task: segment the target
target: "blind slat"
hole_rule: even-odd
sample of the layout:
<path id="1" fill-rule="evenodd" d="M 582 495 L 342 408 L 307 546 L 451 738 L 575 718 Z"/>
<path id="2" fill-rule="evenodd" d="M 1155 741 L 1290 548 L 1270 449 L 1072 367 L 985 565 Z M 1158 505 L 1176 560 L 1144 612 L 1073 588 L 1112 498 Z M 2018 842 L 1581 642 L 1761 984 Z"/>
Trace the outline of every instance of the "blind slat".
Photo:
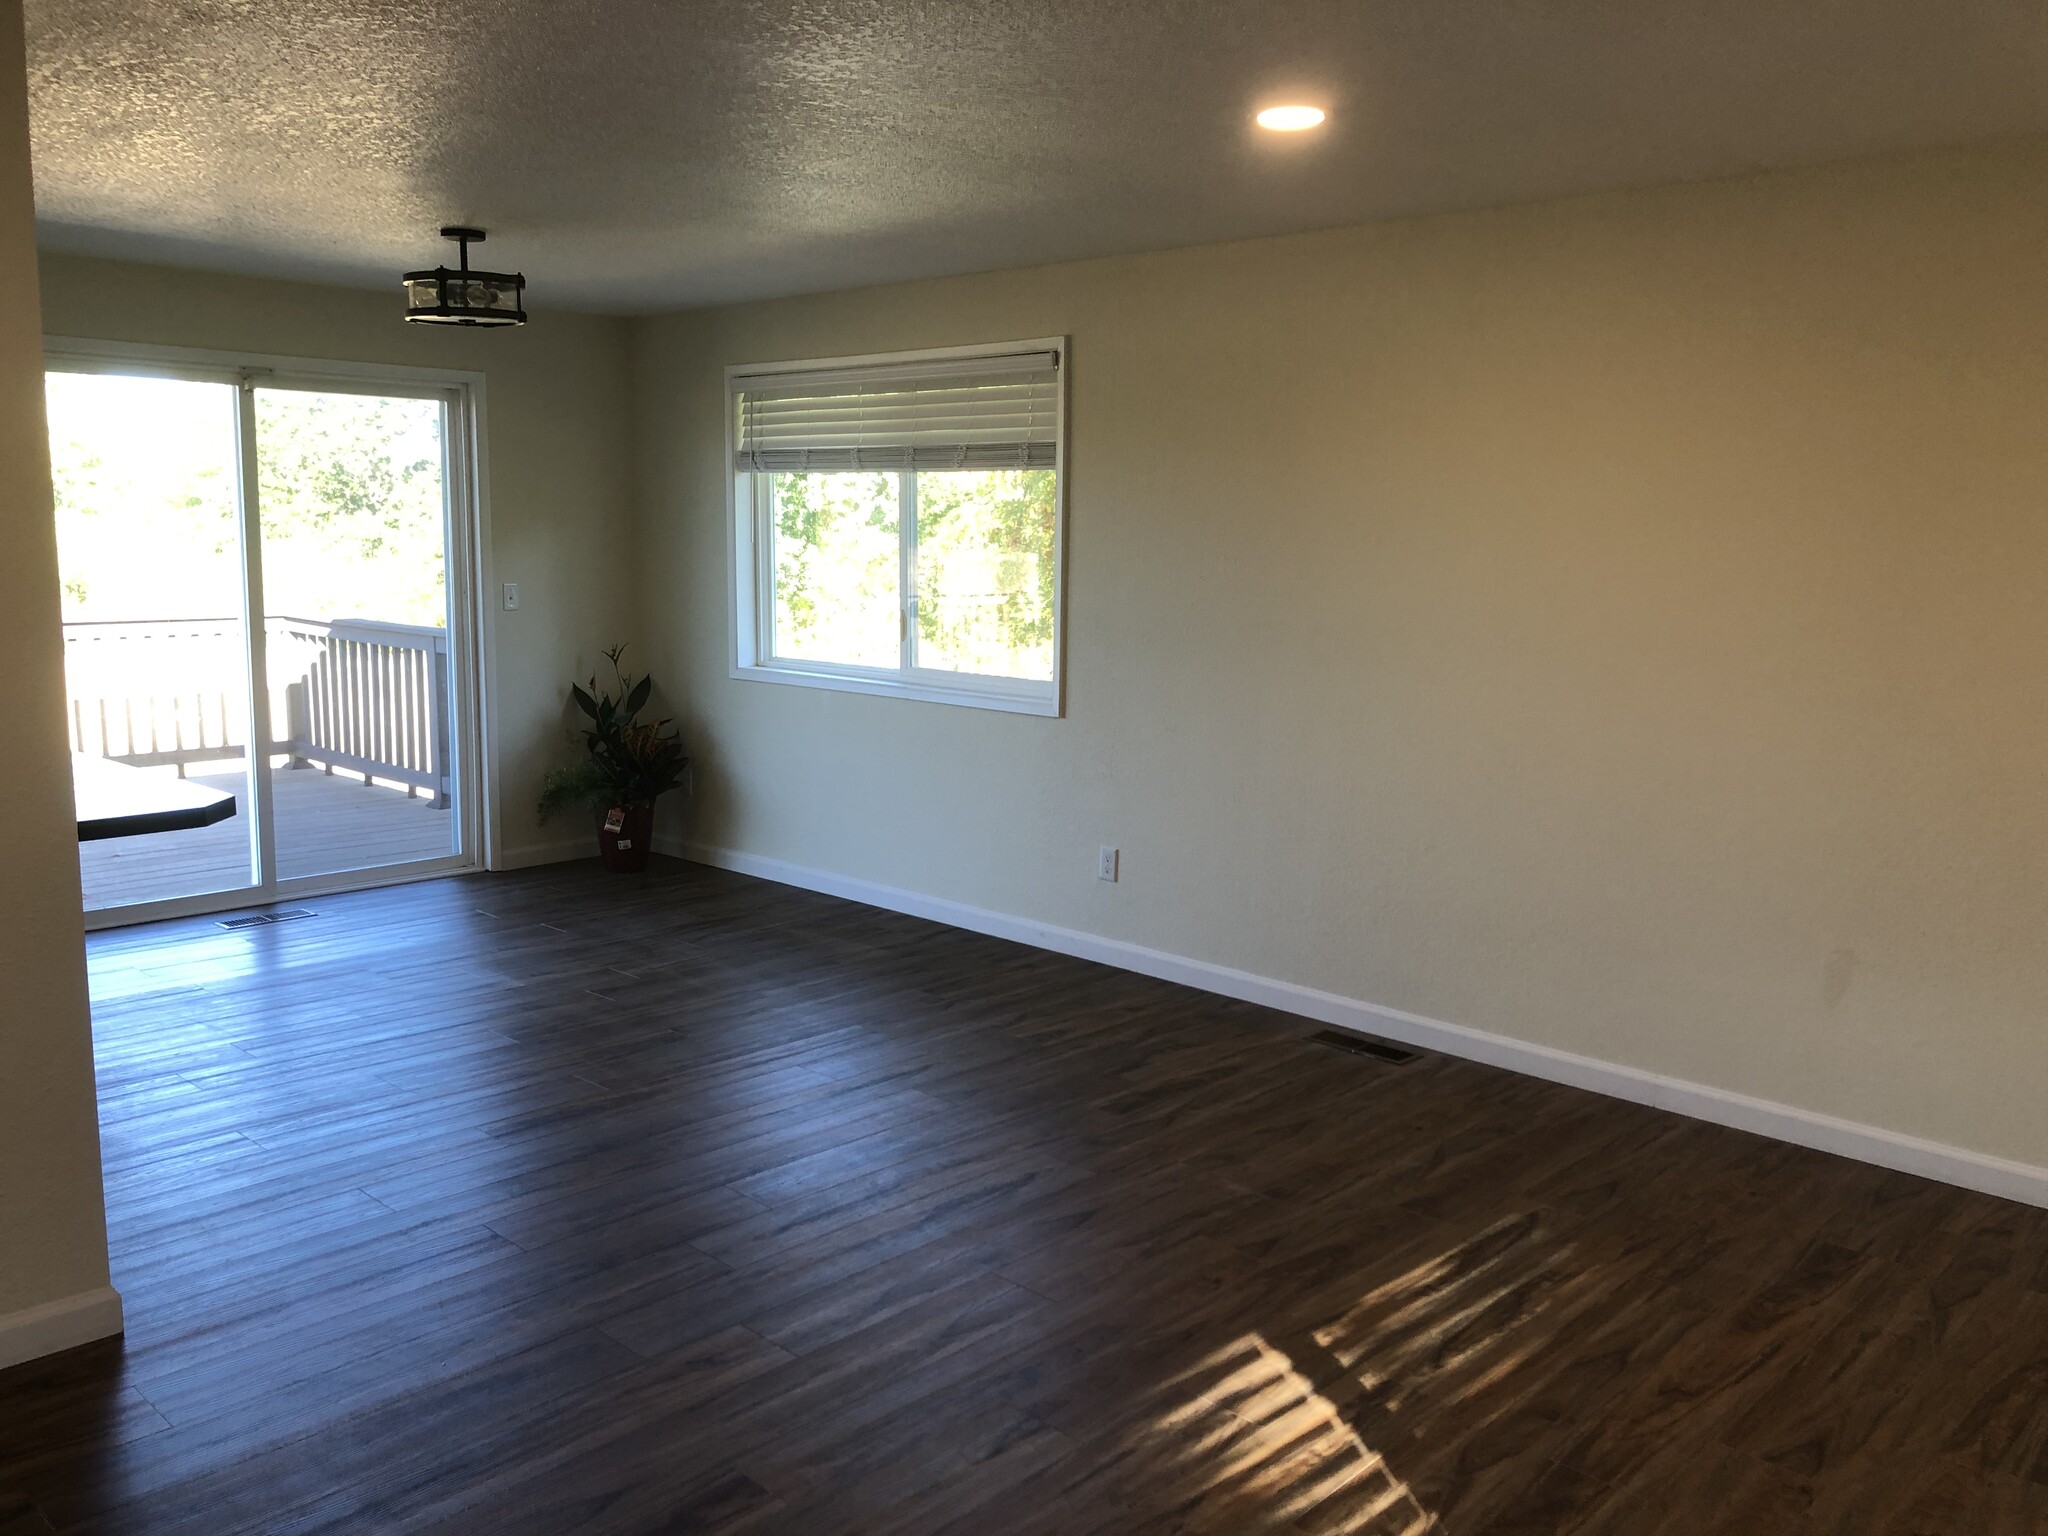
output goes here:
<path id="1" fill-rule="evenodd" d="M 862 471 L 951 470 L 1029 468 L 1053 468 L 1057 466 L 1056 446 L 1049 444 L 961 445 L 944 449 L 874 446 L 808 449 L 767 449 L 736 456 L 736 468 L 745 471 L 792 473 L 832 473 Z"/>
<path id="2" fill-rule="evenodd" d="M 907 396 L 861 397 L 857 408 L 863 419 L 877 421 L 903 418 L 935 422 L 984 416 L 994 420 L 1008 420 L 1050 404 L 1047 393 L 1036 392 L 1005 398 L 986 396 L 964 397 L 950 391 L 921 398 Z M 756 420 L 771 424 L 797 424 L 845 417 L 849 409 L 848 397 L 817 397 L 789 400 L 767 401 L 745 397 Z"/>
<path id="3" fill-rule="evenodd" d="M 1042 353 L 967 358 L 803 374 L 764 374 L 734 379 L 735 467 L 739 471 L 824 473 L 869 470 L 1028 468 L 1057 466 L 1058 402 L 1057 356 Z"/>

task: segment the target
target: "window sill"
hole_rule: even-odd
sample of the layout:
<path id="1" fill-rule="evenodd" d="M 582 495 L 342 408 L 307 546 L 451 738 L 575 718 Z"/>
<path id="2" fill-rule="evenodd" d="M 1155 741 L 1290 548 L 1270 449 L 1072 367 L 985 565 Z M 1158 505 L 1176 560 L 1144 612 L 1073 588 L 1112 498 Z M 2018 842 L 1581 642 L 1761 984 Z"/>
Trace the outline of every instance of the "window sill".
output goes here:
<path id="1" fill-rule="evenodd" d="M 1062 712 L 1054 684 L 991 685 L 990 681 L 954 685 L 928 675 L 909 678 L 867 675 L 783 664 L 769 666 L 743 664 L 732 666 L 731 675 L 735 679 L 892 697 L 921 702 L 945 704 L 1056 718 Z"/>

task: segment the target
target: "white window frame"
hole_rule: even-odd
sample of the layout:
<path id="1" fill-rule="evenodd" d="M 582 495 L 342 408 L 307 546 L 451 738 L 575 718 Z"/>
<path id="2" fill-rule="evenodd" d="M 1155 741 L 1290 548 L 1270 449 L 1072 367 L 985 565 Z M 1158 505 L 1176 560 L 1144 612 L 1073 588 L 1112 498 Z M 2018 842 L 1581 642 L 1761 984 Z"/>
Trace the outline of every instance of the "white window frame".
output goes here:
<path id="1" fill-rule="evenodd" d="M 729 675 L 737 679 L 884 696 L 1051 717 L 1064 713 L 1064 635 L 1066 491 L 1066 387 L 1068 343 L 1064 336 L 1010 342 L 726 367 L 724 400 L 731 653 Z M 901 653 L 898 668 L 884 669 L 773 655 L 774 586 L 771 476 L 763 473 L 734 470 L 737 380 L 774 374 L 991 357 L 1030 352 L 1058 353 L 1053 559 L 1054 563 L 1053 677 L 1049 681 L 1003 678 L 912 666 L 916 621 L 916 535 L 911 472 L 902 472 L 899 535 L 902 562 L 899 579 Z"/>

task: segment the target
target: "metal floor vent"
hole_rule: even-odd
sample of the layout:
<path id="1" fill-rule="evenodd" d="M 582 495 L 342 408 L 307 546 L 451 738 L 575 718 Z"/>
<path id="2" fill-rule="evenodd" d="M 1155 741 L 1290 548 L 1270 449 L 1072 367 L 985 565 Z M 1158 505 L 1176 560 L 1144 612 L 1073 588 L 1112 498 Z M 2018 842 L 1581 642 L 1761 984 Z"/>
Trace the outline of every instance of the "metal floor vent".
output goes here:
<path id="1" fill-rule="evenodd" d="M 226 929 L 244 929 L 284 922 L 297 919 L 311 918 L 317 914 L 308 909 L 284 909 L 271 912 L 253 914 L 222 920 L 218 925 Z"/>
<path id="2" fill-rule="evenodd" d="M 1377 1039 L 1331 1028 L 1308 1037 L 1311 1041 L 1351 1054 L 1367 1056 L 1391 1064 L 1406 1064 L 1417 1059 L 1420 1053 Z"/>

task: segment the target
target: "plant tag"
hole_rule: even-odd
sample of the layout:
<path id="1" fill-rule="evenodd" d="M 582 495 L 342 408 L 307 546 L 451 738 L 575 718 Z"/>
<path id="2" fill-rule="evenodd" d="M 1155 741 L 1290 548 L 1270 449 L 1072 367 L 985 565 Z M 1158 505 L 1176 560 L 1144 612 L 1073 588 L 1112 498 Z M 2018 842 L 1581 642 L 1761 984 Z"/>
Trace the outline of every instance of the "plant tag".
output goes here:
<path id="1" fill-rule="evenodd" d="M 624 807 L 614 806 L 607 811 L 603 825 L 605 833 L 616 833 L 622 829 L 624 821 Z"/>

